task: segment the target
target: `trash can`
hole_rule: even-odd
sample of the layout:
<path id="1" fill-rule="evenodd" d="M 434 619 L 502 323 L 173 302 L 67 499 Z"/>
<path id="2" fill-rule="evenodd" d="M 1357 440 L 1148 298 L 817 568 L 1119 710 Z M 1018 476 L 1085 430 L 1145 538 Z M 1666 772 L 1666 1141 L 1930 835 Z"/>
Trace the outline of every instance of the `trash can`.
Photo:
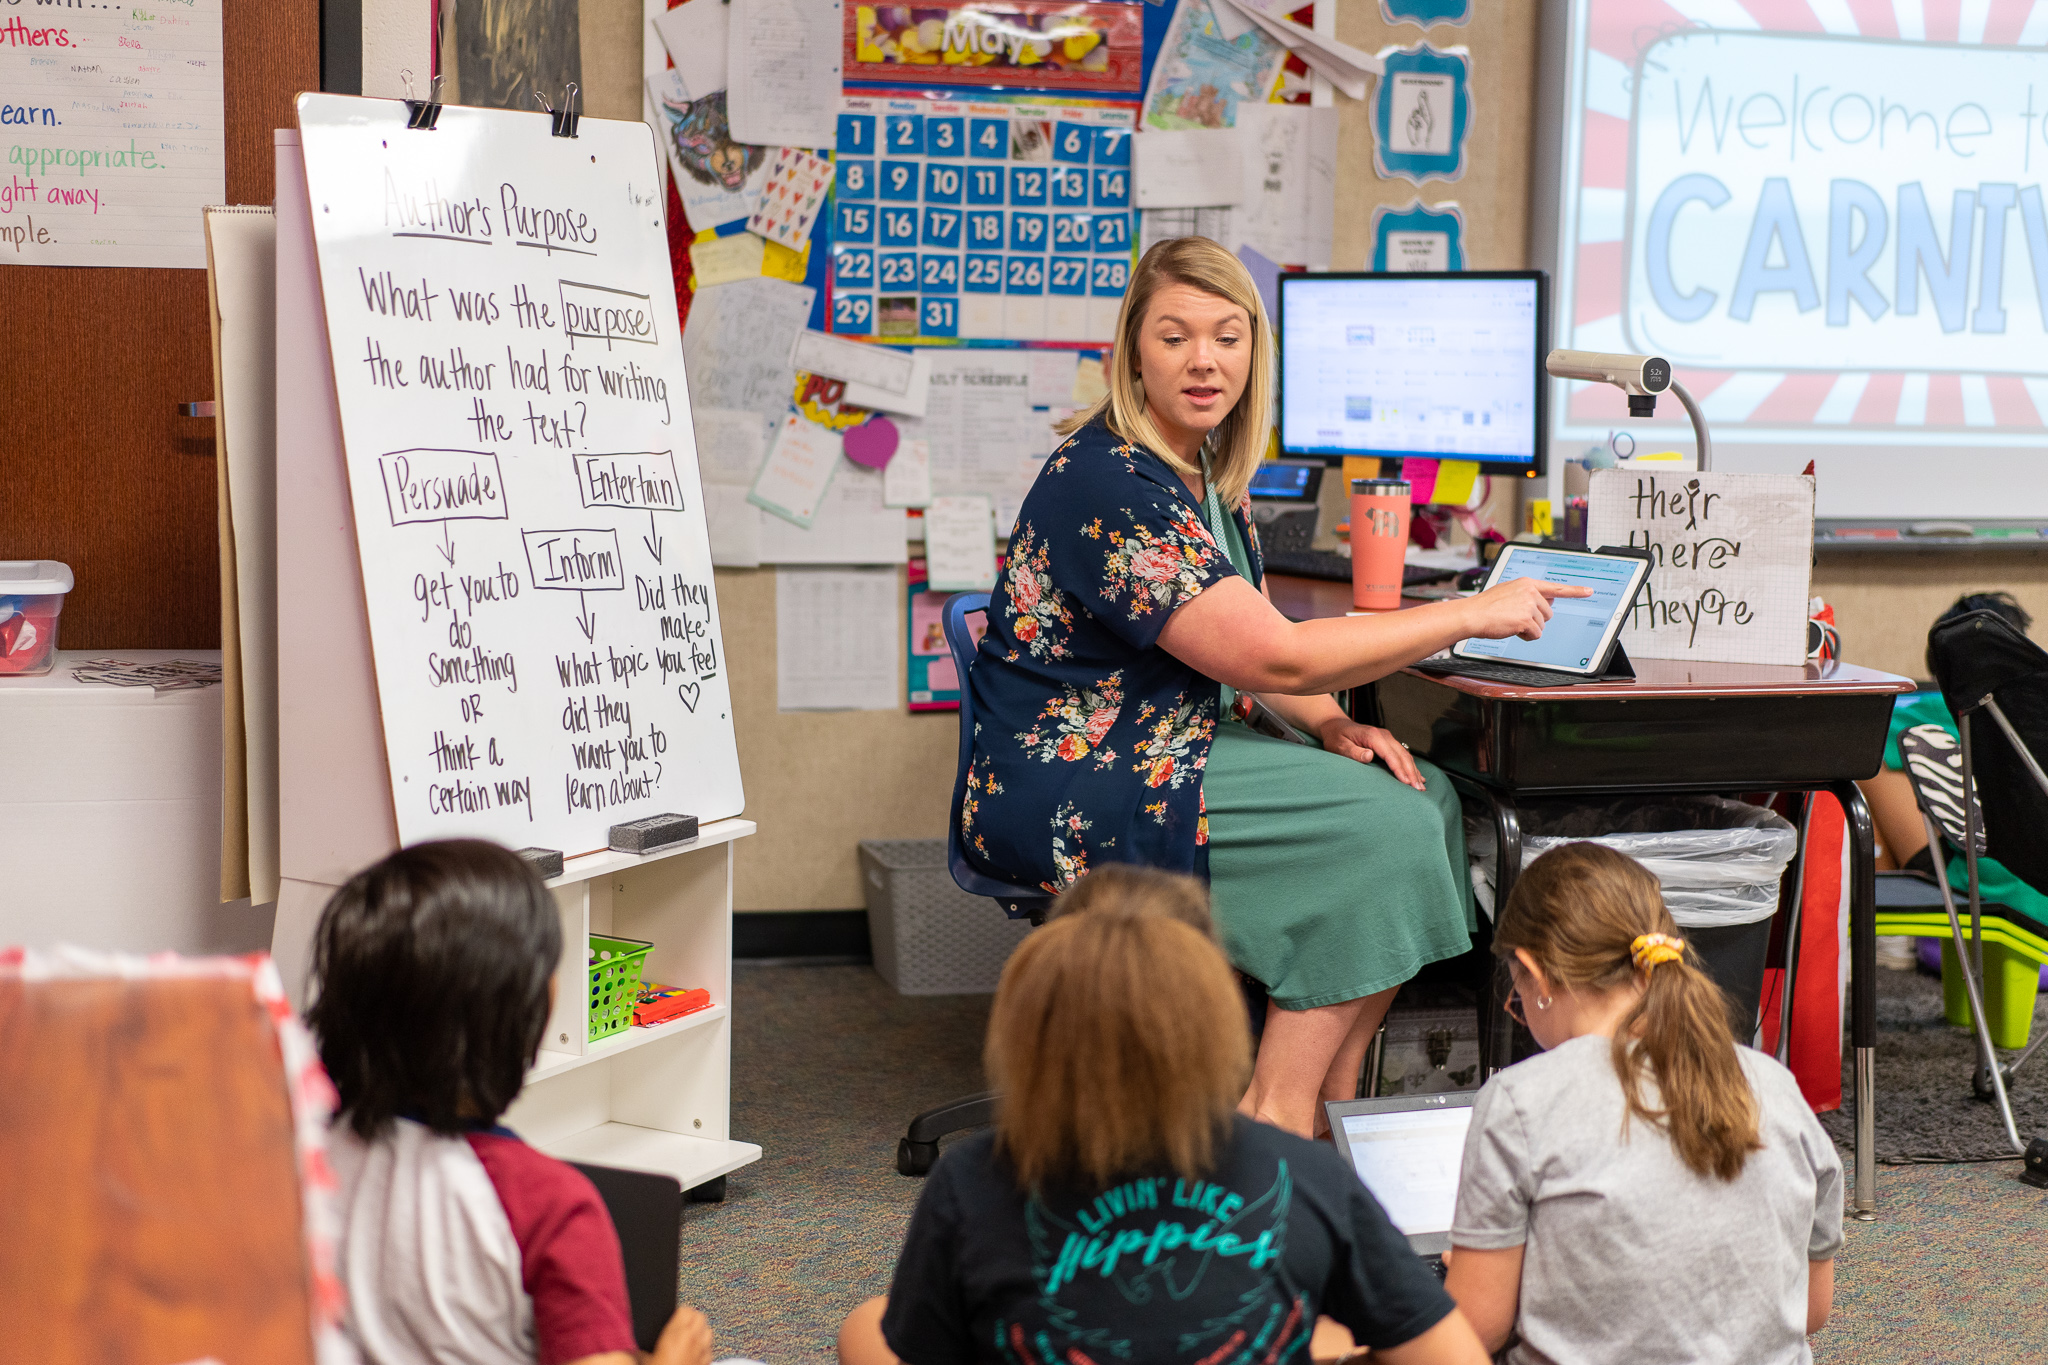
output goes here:
<path id="1" fill-rule="evenodd" d="M 1787 820 L 1764 808 L 1715 796 L 1631 797 L 1591 803 L 1561 799 L 1522 803 L 1523 868 L 1549 849 L 1575 841 L 1598 842 L 1638 860 L 1658 878 L 1667 908 L 1730 1001 L 1737 1040 L 1747 1042 L 1755 1035 L 1772 920 L 1779 905 L 1781 879 L 1797 848 L 1797 832 Z M 1467 816 L 1467 834 L 1476 897 L 1491 918 L 1496 846 L 1491 820 Z"/>

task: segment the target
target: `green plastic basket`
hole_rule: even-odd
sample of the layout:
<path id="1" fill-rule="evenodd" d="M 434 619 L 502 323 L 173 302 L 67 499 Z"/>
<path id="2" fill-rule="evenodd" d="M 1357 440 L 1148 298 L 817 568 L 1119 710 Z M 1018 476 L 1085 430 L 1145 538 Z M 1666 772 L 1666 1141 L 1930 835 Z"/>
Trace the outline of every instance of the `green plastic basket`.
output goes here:
<path id="1" fill-rule="evenodd" d="M 589 938 L 589 968 L 590 982 L 588 1039 L 593 1042 L 625 1031 L 631 1024 L 637 999 L 644 960 L 652 946 L 649 942 L 591 934 Z"/>

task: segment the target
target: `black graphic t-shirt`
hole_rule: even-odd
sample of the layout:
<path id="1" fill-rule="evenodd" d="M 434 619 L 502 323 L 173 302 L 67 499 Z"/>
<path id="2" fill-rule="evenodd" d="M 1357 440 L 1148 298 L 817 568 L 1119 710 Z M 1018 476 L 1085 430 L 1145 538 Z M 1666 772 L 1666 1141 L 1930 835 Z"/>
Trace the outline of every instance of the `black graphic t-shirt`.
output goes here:
<path id="1" fill-rule="evenodd" d="M 917 1205 L 890 1292 L 882 1330 L 890 1347 L 908 1365 L 1111 1365 L 1165 1365 L 1305 1365 L 1315 1319 L 1324 1313 L 1348 1327 L 1361 1345 L 1384 1348 L 1412 1340 L 1449 1314 L 1453 1302 L 1334 1149 L 1237 1116 L 1208 1179 L 1142 1175 L 1100 1191 L 1052 1191 L 1027 1198 L 986 1132 L 948 1151 L 933 1170 Z"/>

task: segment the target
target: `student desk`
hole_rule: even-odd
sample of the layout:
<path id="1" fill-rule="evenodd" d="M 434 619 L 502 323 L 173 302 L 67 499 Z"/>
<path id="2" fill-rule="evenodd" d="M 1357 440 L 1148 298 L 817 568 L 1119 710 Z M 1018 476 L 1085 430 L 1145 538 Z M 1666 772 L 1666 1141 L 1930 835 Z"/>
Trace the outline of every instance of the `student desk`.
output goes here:
<path id="1" fill-rule="evenodd" d="M 1916 686 L 1907 678 L 1843 663 L 1767 666 L 1639 660 L 1636 680 L 1538 689 L 1402 670 L 1352 694 L 1354 715 L 1385 727 L 1491 808 L 1500 845 L 1495 904 L 1504 903 L 1521 864 L 1519 797 L 1753 791 L 1828 791 L 1842 801 L 1851 844 L 1851 1019 L 1856 1127 L 1853 1217 L 1874 1218 L 1875 872 L 1872 821 L 1855 781 L 1878 771 L 1893 697 Z M 1351 609 L 1350 585 L 1274 575 L 1267 580 L 1275 607 L 1295 620 L 1346 615 Z M 1506 1055 L 1507 1038 L 1498 972 L 1481 1023 L 1481 1057 L 1489 1075 Z"/>

